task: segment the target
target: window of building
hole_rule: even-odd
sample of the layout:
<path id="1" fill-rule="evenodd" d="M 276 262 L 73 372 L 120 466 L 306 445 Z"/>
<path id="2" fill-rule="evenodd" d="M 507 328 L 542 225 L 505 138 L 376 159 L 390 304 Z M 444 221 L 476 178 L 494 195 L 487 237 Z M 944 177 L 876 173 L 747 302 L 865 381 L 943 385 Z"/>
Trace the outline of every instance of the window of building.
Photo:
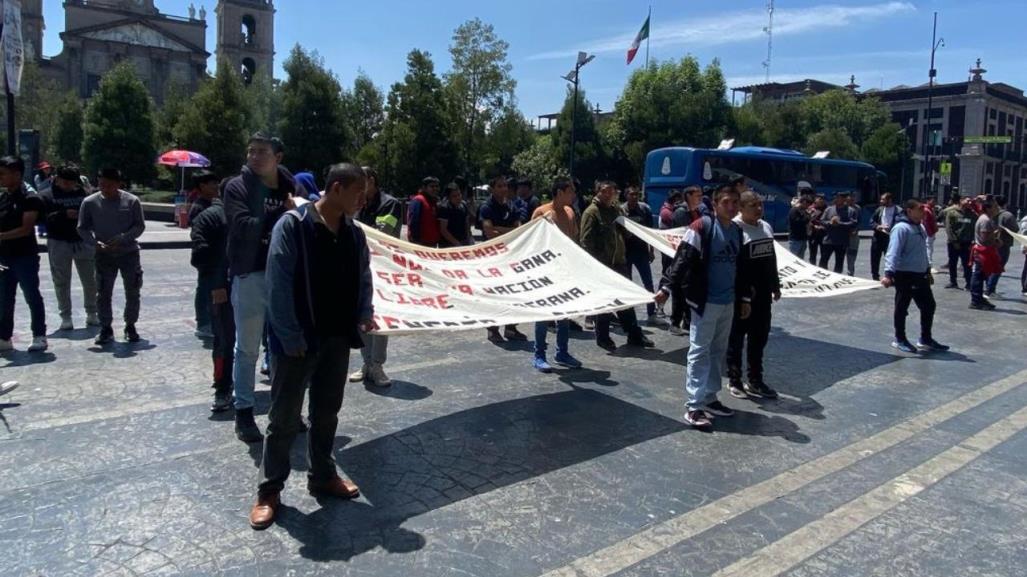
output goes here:
<path id="1" fill-rule="evenodd" d="M 985 164 L 986 168 L 986 174 L 990 175 L 995 173 L 994 172 L 994 163 L 988 162 Z"/>
<path id="2" fill-rule="evenodd" d="M 989 112 L 989 118 L 993 120 L 997 118 L 997 109 L 990 108 L 988 112 Z"/>
<path id="3" fill-rule="evenodd" d="M 256 27 L 254 16 L 246 14 L 241 21 L 241 36 L 243 44 L 249 45 L 255 43 Z"/>
<path id="4" fill-rule="evenodd" d="M 249 85 L 255 77 L 256 71 L 256 66 L 255 61 L 251 58 L 247 57 L 243 58 L 240 73 L 245 84 Z"/>

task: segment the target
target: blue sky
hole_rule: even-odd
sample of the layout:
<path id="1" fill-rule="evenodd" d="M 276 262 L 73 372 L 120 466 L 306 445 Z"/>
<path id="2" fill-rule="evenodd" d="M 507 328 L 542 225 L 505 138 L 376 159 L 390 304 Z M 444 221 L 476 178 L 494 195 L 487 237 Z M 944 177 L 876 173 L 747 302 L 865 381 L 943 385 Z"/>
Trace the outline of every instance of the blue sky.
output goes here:
<path id="1" fill-rule="evenodd" d="M 388 0 L 334 3 L 311 0 L 278 0 L 276 24 L 276 76 L 282 76 L 281 63 L 294 43 L 318 51 L 345 85 L 362 69 L 384 90 L 404 76 L 406 52 L 416 47 L 431 52 L 440 75 L 450 67 L 448 48 L 453 28 L 475 16 L 494 25 L 499 35 L 510 43 L 509 59 L 516 79 L 518 104 L 528 118 L 559 110 L 564 94 L 562 75 L 572 68 L 577 50 L 596 52 L 597 58 L 582 71 L 582 86 L 590 100 L 605 110 L 612 109 L 630 73 L 645 58 L 642 51 L 632 67 L 625 66 L 625 52 L 645 18 L 649 2 L 629 0 L 533 0 L 503 1 L 437 0 Z M 810 77 L 845 85 L 852 73 L 863 89 L 925 83 L 929 61 L 932 11 L 939 11 L 939 36 L 946 40 L 936 57 L 940 83 L 964 80 L 976 57 L 982 58 L 988 79 L 1027 89 L 1027 71 L 1022 55 L 1027 6 L 1024 0 L 991 0 L 971 3 L 964 0 L 893 1 L 887 0 L 777 0 L 771 80 L 787 81 Z M 719 57 L 730 87 L 764 81 L 766 0 L 654 0 L 650 58 L 665 60 L 692 54 L 704 64 Z M 64 21 L 60 0 L 44 0 L 47 28 L 43 52 L 50 56 L 59 51 Z M 157 0 L 156 5 L 166 14 L 185 15 L 190 2 L 208 7 L 208 51 L 215 52 L 214 0 Z"/>

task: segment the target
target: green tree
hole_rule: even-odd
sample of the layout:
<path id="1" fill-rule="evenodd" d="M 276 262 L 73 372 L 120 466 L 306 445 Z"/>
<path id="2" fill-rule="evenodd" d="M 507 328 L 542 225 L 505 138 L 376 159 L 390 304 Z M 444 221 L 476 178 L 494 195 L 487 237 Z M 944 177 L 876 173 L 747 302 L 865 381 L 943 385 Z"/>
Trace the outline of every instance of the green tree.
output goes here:
<path id="1" fill-rule="evenodd" d="M 51 139 L 50 156 L 58 162 L 79 162 L 83 141 L 83 104 L 76 94 L 69 92 L 61 102 L 56 111 L 53 134 Z"/>
<path id="2" fill-rule="evenodd" d="M 725 97 L 726 85 L 718 61 L 714 61 L 702 71 L 695 57 L 688 56 L 678 61 L 651 63 L 649 67 L 636 70 L 631 76 L 616 106 L 615 121 L 619 126 L 618 133 L 623 140 L 618 145 L 638 175 L 642 173 L 646 154 L 655 148 L 684 145 L 706 147 L 716 145 L 725 134 L 732 121 L 732 110 Z"/>
<path id="3" fill-rule="evenodd" d="M 283 65 L 288 76 L 282 87 L 282 113 L 280 123 L 280 133 L 286 145 L 285 163 L 295 171 L 310 170 L 320 182 L 323 169 L 332 164 L 340 162 L 356 153 L 354 133 L 347 123 L 341 85 L 332 73 L 326 69 L 322 58 L 313 52 L 309 53 L 297 44 Z"/>
<path id="4" fill-rule="evenodd" d="M 56 81 L 43 74 L 35 60 L 27 59 L 24 64 L 20 95 L 15 98 L 15 126 L 17 130 L 26 129 L 37 129 L 40 134 L 40 150 L 44 155 L 51 147 L 51 141 L 55 119 L 54 111 L 61 103 L 65 95 L 62 89 Z M 5 98 L 0 98 L 0 124 L 2 137 L 6 139 L 7 115 Z"/>
<path id="5" fill-rule="evenodd" d="M 542 135 L 535 139 L 532 145 L 515 156 L 512 162 L 511 169 L 519 176 L 529 178 L 533 181 L 535 189 L 547 195 L 554 178 L 567 175 L 566 165 L 558 163 L 551 135 Z"/>
<path id="6" fill-rule="evenodd" d="M 356 148 L 361 149 L 370 143 L 382 130 L 385 118 L 384 97 L 382 93 L 365 73 L 361 72 L 354 81 L 353 89 L 349 94 L 347 110 L 348 124 L 353 128 Z"/>
<path id="7" fill-rule="evenodd" d="M 250 133 L 261 131 L 270 134 L 276 134 L 282 110 L 282 93 L 280 83 L 277 79 L 273 79 L 267 71 L 260 70 L 249 85 L 245 85 L 245 95 L 249 103 L 249 107 L 252 112 L 250 122 L 247 128 Z"/>
<path id="8" fill-rule="evenodd" d="M 573 176 L 578 178 L 587 188 L 595 179 L 605 175 L 603 158 L 598 132 L 595 125 L 595 120 L 583 90 L 579 90 L 576 116 L 574 112 L 574 88 L 568 88 L 568 92 L 556 125 L 551 133 L 557 163 L 565 168 L 569 166 L 573 123 L 574 129 L 573 133 L 575 145 Z"/>
<path id="9" fill-rule="evenodd" d="M 394 84 L 388 94 L 386 119 L 381 136 L 374 141 L 375 152 L 364 150 L 362 158 L 378 158 L 378 171 L 388 189 L 401 196 L 412 194 L 424 176 L 433 175 L 441 179 L 450 178 L 456 174 L 459 165 L 457 148 L 450 130 L 448 105 L 441 81 L 435 73 L 430 54 L 419 50 L 412 50 L 407 57 L 408 69 L 403 82 Z"/>
<path id="10" fill-rule="evenodd" d="M 902 167 L 910 159 L 910 143 L 906 133 L 898 123 L 887 123 L 873 131 L 863 144 L 861 152 L 862 159 L 888 174 L 889 187 L 893 190 L 900 190 Z"/>
<path id="11" fill-rule="evenodd" d="M 146 182 L 155 175 L 155 136 L 154 105 L 145 86 L 138 77 L 130 62 L 122 62 L 108 71 L 104 76 L 97 91 L 90 100 L 84 113 L 82 157 L 88 173 L 95 173 L 100 167 L 108 165 L 119 168 L 130 182 Z"/>
<path id="12" fill-rule="evenodd" d="M 483 172 L 482 177 L 491 174 L 511 174 L 513 161 L 517 154 L 531 147 L 536 137 L 533 127 L 513 105 L 507 105 L 500 116 L 490 125 L 483 147 L 483 155 L 481 160 Z"/>
<path id="13" fill-rule="evenodd" d="M 811 155 L 819 151 L 830 151 L 832 158 L 848 160 L 859 160 L 859 150 L 845 130 L 834 127 L 824 129 L 809 136 L 805 149 L 806 153 Z"/>
<path id="14" fill-rule="evenodd" d="M 159 151 L 164 151 L 178 147 L 174 134 L 175 127 L 190 105 L 190 100 L 187 88 L 182 82 L 172 80 L 168 85 L 164 95 L 163 104 L 156 116 L 156 141 Z"/>
<path id="15" fill-rule="evenodd" d="M 469 174 L 479 175 L 483 161 L 480 144 L 490 123 L 504 113 L 505 106 L 512 103 L 512 96 L 516 83 L 511 74 L 512 67 L 507 61 L 508 43 L 497 36 L 493 26 L 476 18 L 465 22 L 455 30 L 449 49 L 452 59 L 452 69 L 446 76 L 447 87 L 452 98 L 452 113 L 456 123 L 459 144 L 462 148 L 465 166 Z"/>
<path id="16" fill-rule="evenodd" d="M 244 162 L 248 128 L 252 121 L 252 112 L 241 77 L 225 58 L 218 62 L 217 76 L 202 83 L 178 121 L 173 132 L 175 141 L 183 148 L 203 154 L 212 162 L 211 170 L 220 176 L 224 177 L 236 174 Z"/>
<path id="17" fill-rule="evenodd" d="M 804 131 L 810 135 L 829 129 L 837 129 L 845 132 L 858 149 L 872 132 L 889 121 L 890 116 L 887 110 L 874 98 L 858 98 L 848 90 L 837 89 L 809 97 L 801 100 L 801 110 Z"/>

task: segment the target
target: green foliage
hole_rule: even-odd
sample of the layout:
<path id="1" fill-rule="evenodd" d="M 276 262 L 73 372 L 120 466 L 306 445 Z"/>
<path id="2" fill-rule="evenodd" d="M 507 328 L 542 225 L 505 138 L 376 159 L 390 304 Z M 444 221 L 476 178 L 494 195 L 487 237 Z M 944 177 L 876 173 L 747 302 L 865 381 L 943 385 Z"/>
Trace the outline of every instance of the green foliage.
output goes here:
<path id="1" fill-rule="evenodd" d="M 174 135 L 174 129 L 190 105 L 190 100 L 186 86 L 182 83 L 172 80 L 168 85 L 163 100 L 163 105 L 157 113 L 156 118 L 156 141 L 159 151 L 163 151 L 178 148 L 177 142 Z"/>
<path id="2" fill-rule="evenodd" d="M 356 149 L 360 150 L 370 143 L 382 130 L 385 118 L 384 107 L 384 97 L 382 93 L 365 73 L 361 72 L 355 80 L 352 91 L 346 95 L 346 110 L 347 122 L 354 132 L 354 145 Z"/>
<path id="3" fill-rule="evenodd" d="M 891 190 L 899 190 L 902 168 L 910 157 L 910 143 L 906 133 L 898 123 L 887 123 L 873 131 L 862 145 L 862 158 L 887 174 Z"/>
<path id="4" fill-rule="evenodd" d="M 252 112 L 241 77 L 225 59 L 218 62 L 217 75 L 203 83 L 181 114 L 173 132 L 174 139 L 179 147 L 205 155 L 212 163 L 211 170 L 221 177 L 236 174 L 244 162 L 248 128 L 252 121 Z"/>
<path id="5" fill-rule="evenodd" d="M 56 120 L 54 112 L 63 100 L 64 92 L 57 82 L 43 75 L 35 60 L 30 58 L 25 61 L 22 77 L 21 92 L 16 98 L 15 107 L 15 126 L 17 130 L 26 129 L 34 129 L 40 131 L 40 152 L 45 155 L 51 150 L 53 129 Z M 0 134 L 6 140 L 7 115 L 5 98 L 0 97 L 0 127 L 4 130 Z"/>
<path id="6" fill-rule="evenodd" d="M 342 89 L 340 84 L 333 74 L 326 69 L 322 58 L 315 53 L 308 53 L 297 44 L 283 65 L 288 76 L 282 87 L 282 114 L 280 124 L 280 134 L 286 146 L 284 163 L 295 172 L 307 170 L 313 173 L 319 182 L 325 168 L 349 158 L 356 153 L 353 131 L 346 122 Z"/>
<path id="7" fill-rule="evenodd" d="M 259 70 L 249 85 L 245 85 L 245 96 L 249 103 L 249 109 L 252 113 L 247 132 L 252 133 L 260 131 L 270 134 L 276 134 L 282 110 L 282 94 L 280 82 L 272 78 L 266 70 Z"/>
<path id="8" fill-rule="evenodd" d="M 648 68 L 638 69 L 631 76 L 616 106 L 615 122 L 619 125 L 617 148 L 621 149 L 637 174 L 642 174 L 646 154 L 655 148 L 684 145 L 703 147 L 715 146 L 725 134 L 733 112 L 725 97 L 726 86 L 718 61 L 714 61 L 702 71 L 696 58 L 689 56 L 675 62 L 651 63 Z"/>
<path id="9" fill-rule="evenodd" d="M 518 176 L 530 178 L 533 182 L 536 190 L 544 192 L 548 190 L 555 178 L 567 175 L 566 167 L 557 162 L 551 135 L 544 135 L 536 138 L 532 145 L 515 156 L 512 162 L 511 168 Z"/>
<path id="10" fill-rule="evenodd" d="M 810 135 L 804 150 L 807 154 L 811 155 L 819 151 L 830 151 L 832 158 L 851 160 L 859 160 L 859 150 L 846 131 L 840 128 L 834 127 L 825 129 Z"/>
<path id="11" fill-rule="evenodd" d="M 499 117 L 491 124 L 484 143 L 482 156 L 480 161 L 482 169 L 480 176 L 483 180 L 494 174 L 511 174 L 513 162 L 516 155 L 522 151 L 529 149 L 537 137 L 531 125 L 513 105 L 507 105 Z"/>
<path id="12" fill-rule="evenodd" d="M 89 173 L 94 173 L 103 166 L 111 166 L 119 168 L 130 182 L 146 182 L 155 175 L 155 135 L 154 106 L 146 88 L 129 62 L 122 62 L 107 72 L 85 110 L 84 121 L 82 154 L 85 167 Z"/>
<path id="13" fill-rule="evenodd" d="M 513 93 L 516 83 L 510 74 L 512 67 L 507 61 L 508 43 L 496 36 L 493 26 L 475 18 L 464 23 L 455 30 L 449 50 L 452 58 L 452 69 L 446 76 L 447 91 L 450 96 L 451 111 L 458 143 L 462 148 L 463 156 L 468 174 L 480 176 L 482 166 L 490 163 L 480 143 L 491 123 L 505 113 L 505 109 L 513 104 Z"/>
<path id="14" fill-rule="evenodd" d="M 845 132 L 858 149 L 872 132 L 889 121 L 888 111 L 874 98 L 857 99 L 850 91 L 838 89 L 806 98 L 801 101 L 801 111 L 804 129 L 807 134 L 813 134 L 826 130 L 836 129 Z"/>
<path id="15" fill-rule="evenodd" d="M 403 82 L 394 84 L 389 92 L 386 120 L 380 137 L 374 141 L 377 152 L 364 150 L 361 155 L 365 159 L 375 157 L 380 159 L 376 166 L 386 188 L 401 196 L 407 196 L 417 189 L 422 178 L 429 175 L 444 179 L 454 177 L 459 166 L 458 150 L 451 133 L 446 98 L 441 81 L 435 73 L 430 54 L 414 49 L 407 57 L 408 69 Z"/>
<path id="16" fill-rule="evenodd" d="M 574 157 L 573 176 L 577 178 L 586 186 L 590 187 L 594 180 L 604 175 L 604 160 L 598 132 L 595 125 L 595 120 L 583 90 L 579 89 L 576 116 L 574 112 L 574 88 L 568 88 L 567 96 L 556 125 L 551 133 L 556 162 L 569 170 L 572 130 L 574 124 Z"/>
<path id="17" fill-rule="evenodd" d="M 56 111 L 53 134 L 51 141 L 50 155 L 56 162 L 79 162 L 83 141 L 83 121 L 84 115 L 82 103 L 76 94 L 69 92 L 61 102 Z"/>

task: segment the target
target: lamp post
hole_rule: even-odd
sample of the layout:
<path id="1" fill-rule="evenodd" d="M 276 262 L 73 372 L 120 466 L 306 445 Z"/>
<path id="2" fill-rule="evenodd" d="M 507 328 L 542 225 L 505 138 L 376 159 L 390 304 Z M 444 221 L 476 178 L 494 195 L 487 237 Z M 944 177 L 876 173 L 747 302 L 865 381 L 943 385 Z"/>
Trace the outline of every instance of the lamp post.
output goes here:
<path id="1" fill-rule="evenodd" d="M 569 176 L 573 178 L 576 137 L 576 124 L 579 76 L 580 69 L 595 58 L 595 55 L 589 55 L 585 52 L 579 51 L 574 69 L 562 78 L 573 84 L 572 120 L 571 125 L 571 138 L 569 158 Z"/>
<path id="2" fill-rule="evenodd" d="M 938 48 L 944 46 L 944 39 L 937 39 L 937 12 L 935 12 L 932 36 L 932 45 L 929 75 L 927 116 L 922 141 L 922 150 L 924 158 L 922 196 L 928 196 L 929 186 L 930 179 L 933 177 L 933 169 L 930 164 L 930 158 L 928 154 L 928 134 L 930 133 L 933 108 L 933 86 L 936 75 L 935 62 L 935 53 Z"/>

